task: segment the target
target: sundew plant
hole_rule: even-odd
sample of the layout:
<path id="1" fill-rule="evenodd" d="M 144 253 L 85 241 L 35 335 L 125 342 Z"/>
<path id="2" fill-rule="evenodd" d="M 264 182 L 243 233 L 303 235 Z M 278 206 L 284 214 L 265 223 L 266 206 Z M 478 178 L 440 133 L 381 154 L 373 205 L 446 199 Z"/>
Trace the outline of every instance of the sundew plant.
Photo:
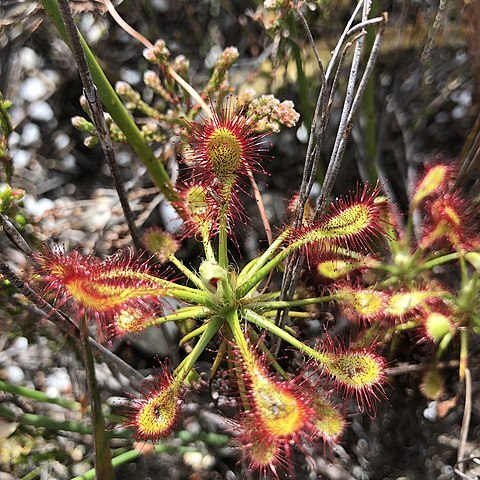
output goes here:
<path id="1" fill-rule="evenodd" d="M 0 261 L 1 273 L 72 337 L 79 336 L 86 369 L 94 428 L 96 473 L 99 478 L 114 478 L 94 370 L 91 343 L 107 356 L 99 345 L 174 321 L 180 327 L 182 355 L 178 364 L 161 363 L 159 370 L 137 384 L 136 393 L 127 393 L 120 426 L 129 430 L 136 441 L 160 444 L 173 435 L 182 417 L 182 408 L 192 389 L 206 388 L 219 374 L 228 381 L 223 394 L 235 401 L 236 414 L 225 420 L 225 431 L 241 451 L 243 463 L 263 476 L 294 476 L 297 456 L 327 451 L 340 440 L 348 425 L 347 413 L 355 402 L 358 411 L 374 416 L 376 403 L 384 397 L 386 360 L 379 354 L 379 342 L 387 343 L 394 332 L 417 328 L 435 348 L 436 356 L 421 388 L 432 398 L 441 391 L 437 362 L 457 332 L 479 331 L 479 242 L 462 197 L 454 183 L 454 167 L 444 164 L 431 165 L 415 186 L 405 226 L 378 182 L 366 183 L 334 200 L 330 197 L 359 105 L 374 65 L 387 19 L 385 14 L 370 19 L 370 2 L 359 0 L 325 68 L 319 56 L 299 2 L 266 1 L 260 13 L 273 20 L 272 27 L 288 29 L 296 22 L 306 30 L 318 68 L 320 89 L 312 118 L 302 120 L 310 129 L 302 181 L 290 202 L 282 227 L 272 236 L 256 179 L 273 159 L 268 136 L 298 124 L 299 116 L 291 102 L 249 92 L 237 92 L 229 83 L 229 71 L 239 54 L 233 46 L 224 50 L 204 87 L 190 85 L 188 60 L 182 56 L 172 59 L 164 40 L 151 43 L 129 27 L 124 27 L 146 47 L 144 55 L 150 65 L 143 80 L 160 102 L 149 104 L 125 81 L 112 87 L 76 28 L 67 1 L 43 0 L 43 6 L 74 54 L 85 89 L 81 103 L 86 115 L 72 119 L 73 126 L 89 135 L 84 142 L 92 148 L 99 144 L 107 159 L 134 245 L 105 258 L 50 244 L 33 253 L 8 217 L 19 194 L 4 188 L 1 199 L 2 226 L 35 267 L 29 280 L 42 287 L 40 296 Z M 138 233 L 116 162 L 112 141 L 130 145 L 183 225 L 174 235 L 157 226 Z M 268 246 L 247 263 L 238 259 L 239 226 L 248 224 L 245 197 L 254 197 L 267 232 Z M 318 198 L 311 198 L 312 185 L 320 178 L 318 167 L 327 128 L 346 58 L 353 53 L 337 132 Z M 433 269 L 453 260 L 462 268 L 460 286 L 456 290 L 434 280 Z M 320 309 L 334 311 L 333 320 L 324 323 L 321 337 L 306 342 L 302 321 L 315 317 Z M 195 239 L 202 256 L 197 269 L 181 261 L 178 253 L 186 239 Z M 154 146 L 172 144 L 180 173 L 175 181 L 167 174 L 163 152 L 155 156 Z M 336 316 L 354 321 L 357 335 L 349 339 L 335 333 Z M 415 238 L 414 216 L 425 212 L 426 223 L 419 238 Z M 208 379 L 196 372 L 199 358 L 211 360 Z M 375 32 L 365 58 L 363 40 L 367 30 Z M 463 342 L 460 375 L 462 379 L 467 366 Z M 302 270 L 312 288 L 303 288 L 298 281 Z"/>
<path id="2" fill-rule="evenodd" d="M 384 360 L 375 353 L 373 346 L 357 349 L 339 343 L 328 336 L 312 345 L 303 342 L 288 328 L 279 326 L 274 320 L 277 310 L 288 308 L 292 317 L 305 315 L 303 307 L 328 302 L 332 297 L 297 297 L 292 300 L 280 300 L 281 291 L 263 291 L 263 283 L 271 273 L 280 267 L 288 256 L 298 251 L 309 258 L 323 252 L 336 253 L 339 249 L 353 254 L 382 234 L 385 223 L 382 200 L 378 198 L 379 189 L 362 188 L 354 195 L 337 200 L 327 213 L 315 221 L 307 220 L 298 228 L 285 227 L 266 250 L 240 270 L 233 267 L 229 258 L 231 227 L 235 219 L 244 217 L 239 196 L 246 188 L 249 173 L 261 170 L 267 146 L 262 136 L 254 131 L 246 117 L 228 101 L 217 113 L 212 106 L 211 117 L 189 123 L 185 131 L 185 151 L 192 178 L 178 189 L 181 197 L 178 207 L 185 219 L 183 235 L 194 236 L 203 246 L 204 259 L 196 273 L 175 257 L 176 241 L 165 232 L 155 228 L 145 234 L 146 246 L 159 257 L 175 266 L 188 281 L 186 285 L 157 272 L 156 268 L 124 251 L 104 260 L 83 256 L 77 251 L 68 253 L 56 248 L 38 255 L 39 275 L 48 282 L 47 290 L 55 292 L 56 303 L 69 301 L 80 314 L 96 320 L 105 337 L 133 333 L 168 322 L 195 320 L 195 324 L 180 342 L 193 344 L 191 351 L 171 373 L 165 366 L 157 378 L 144 384 L 142 396 L 133 398 L 127 422 L 137 439 L 157 441 L 168 436 L 175 427 L 181 412 L 182 399 L 187 395 L 196 361 L 212 340 L 216 343 L 218 353 L 212 364 L 212 377 L 224 359 L 231 372 L 232 391 L 238 398 L 240 412 L 231 427 L 252 468 L 274 472 L 287 466 L 292 447 L 303 449 L 308 444 L 323 442 L 328 444 L 339 439 L 346 425 L 342 407 L 333 402 L 329 394 L 332 388 L 348 397 L 354 396 L 361 407 L 370 409 L 382 390 Z M 266 334 L 274 335 L 303 355 L 306 363 L 298 372 L 290 373 L 281 367 L 269 350 Z M 162 306 L 172 298 L 180 301 L 182 306 L 173 313 L 162 316 Z"/>
<path id="3" fill-rule="evenodd" d="M 401 332 L 409 332 L 414 344 L 421 345 L 432 353 L 419 388 L 428 399 L 440 399 L 446 392 L 438 366 L 441 360 L 459 338 L 459 376 L 462 381 L 468 368 L 469 341 L 480 332 L 480 277 L 478 219 L 472 206 L 468 204 L 464 194 L 456 184 L 459 172 L 456 163 L 433 162 L 428 164 L 413 187 L 408 212 L 404 221 L 392 204 L 389 209 L 390 233 L 387 237 L 387 254 L 379 258 L 361 262 L 346 262 L 332 274 L 331 258 L 323 256 L 317 258 L 314 268 L 324 281 L 330 282 L 329 291 L 337 296 L 339 307 L 352 322 L 369 326 L 362 335 L 365 342 L 374 337 L 385 343 L 389 342 Z M 436 269 L 448 265 L 454 275 L 443 275 L 435 274 Z M 358 276 L 356 285 L 343 281 L 353 274 Z M 415 216 L 421 216 L 421 222 L 415 223 Z"/>

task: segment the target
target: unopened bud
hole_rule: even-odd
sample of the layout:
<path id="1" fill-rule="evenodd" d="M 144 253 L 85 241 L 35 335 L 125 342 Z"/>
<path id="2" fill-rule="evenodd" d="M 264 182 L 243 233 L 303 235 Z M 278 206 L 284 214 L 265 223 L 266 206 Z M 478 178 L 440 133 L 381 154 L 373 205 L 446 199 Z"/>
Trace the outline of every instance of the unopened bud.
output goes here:
<path id="1" fill-rule="evenodd" d="M 83 117 L 79 116 L 76 116 L 72 117 L 71 122 L 72 126 L 78 130 L 90 134 L 94 132 L 94 125 Z"/>
<path id="2" fill-rule="evenodd" d="M 98 143 L 99 141 L 97 136 L 92 135 L 85 138 L 83 144 L 88 148 L 93 149 Z"/>
<path id="3" fill-rule="evenodd" d="M 143 55 L 149 62 L 157 64 L 165 64 L 168 60 L 170 53 L 166 45 L 165 41 L 160 39 L 156 41 L 154 47 L 149 49 L 144 50 Z"/>
<path id="4" fill-rule="evenodd" d="M 171 65 L 173 69 L 174 70 L 181 76 L 185 78 L 188 77 L 188 73 L 190 66 L 190 61 L 183 55 L 178 55 L 174 60 Z"/>
<path id="5" fill-rule="evenodd" d="M 84 112 L 88 115 L 90 114 L 89 111 L 89 105 L 87 100 L 85 96 L 83 95 L 82 95 L 79 100 L 80 105 Z"/>
<path id="6" fill-rule="evenodd" d="M 161 132 L 158 124 L 154 122 L 149 122 L 141 126 L 141 130 L 144 137 L 147 141 L 155 141 L 158 137 Z"/>
<path id="7" fill-rule="evenodd" d="M 123 81 L 116 82 L 115 88 L 116 92 L 125 100 L 134 104 L 141 102 L 141 97 L 140 93 L 134 90 L 128 83 Z"/>
<path id="8" fill-rule="evenodd" d="M 222 53 L 217 63 L 218 66 L 224 68 L 230 68 L 237 59 L 238 59 L 239 55 L 238 49 L 235 47 L 227 47 Z"/>

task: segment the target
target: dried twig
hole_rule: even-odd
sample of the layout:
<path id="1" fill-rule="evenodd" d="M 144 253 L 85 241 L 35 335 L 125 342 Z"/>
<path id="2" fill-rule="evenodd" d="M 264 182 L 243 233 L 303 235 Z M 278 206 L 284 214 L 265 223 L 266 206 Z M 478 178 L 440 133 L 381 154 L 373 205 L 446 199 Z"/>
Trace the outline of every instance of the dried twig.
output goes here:
<path id="1" fill-rule="evenodd" d="M 324 71 L 324 67 L 319 56 L 312 34 L 304 16 L 297 7 L 297 12 L 307 33 L 312 48 L 316 57 L 320 72 L 320 91 L 317 100 L 314 114 L 310 131 L 309 140 L 306 153 L 302 178 L 293 224 L 294 228 L 299 226 L 302 222 L 305 206 L 313 184 L 316 174 L 318 168 L 319 156 L 314 154 L 315 150 L 319 152 L 321 148 L 322 135 L 324 128 L 323 123 L 325 107 L 325 100 L 327 88 L 326 79 Z"/>
<path id="2" fill-rule="evenodd" d="M 351 46 L 357 42 L 360 37 L 364 35 L 362 32 L 349 41 L 344 45 L 338 63 L 332 83 L 330 89 L 330 93 L 327 104 L 327 111 L 325 115 L 326 121 L 325 129 L 329 120 L 334 98 L 337 88 L 339 78 L 343 67 L 344 61 Z"/>
<path id="3" fill-rule="evenodd" d="M 302 222 L 304 214 L 305 206 L 308 200 L 316 175 L 320 158 L 320 153 L 324 130 L 325 106 L 325 101 L 327 89 L 327 85 L 324 72 L 324 68 L 318 53 L 313 37 L 303 14 L 297 9 L 299 15 L 315 54 L 320 71 L 321 81 L 320 91 L 318 96 L 310 130 L 310 134 L 305 159 L 302 180 L 297 200 L 296 208 L 292 224 L 294 228 L 300 226 Z M 295 252 L 289 255 L 285 262 L 286 268 L 282 279 L 281 290 L 281 300 L 290 298 L 293 294 L 293 290 L 296 283 L 300 265 L 303 261 L 299 252 Z M 275 322 L 280 326 L 285 325 L 288 312 L 286 309 L 277 313 Z M 281 340 L 277 337 L 275 349 L 273 353 L 276 357 L 280 348 Z"/>
<path id="4" fill-rule="evenodd" d="M 337 132 L 337 136 L 317 206 L 317 216 L 322 212 L 336 180 L 346 145 L 353 123 L 353 118 L 358 108 L 368 80 L 379 52 L 379 47 L 387 19 L 386 15 L 372 19 L 367 18 L 371 2 L 365 2 L 361 0 L 357 5 L 338 42 L 328 66 L 325 74 L 317 51 L 316 55 L 321 74 L 321 85 L 311 129 L 305 160 L 303 175 L 293 224 L 294 228 L 300 226 L 302 221 L 305 205 L 316 177 L 325 130 L 330 114 L 330 107 L 336 87 L 340 68 L 349 46 L 356 40 L 356 44 L 342 116 Z M 282 279 L 281 294 L 281 299 L 289 299 L 293 293 L 303 259 L 300 254 L 295 253 L 286 260 L 286 269 Z M 381 24 L 363 74 L 355 94 L 355 88 L 360 61 L 365 27 L 373 24 Z M 288 312 L 284 310 L 277 315 L 276 321 L 281 327 L 285 324 Z M 339 63 L 331 89 L 328 88 L 328 80 L 338 59 Z M 352 27 L 355 18 L 363 5 L 362 22 Z M 308 25 L 306 29 L 310 42 L 314 44 Z M 344 45 L 346 40 L 353 35 L 357 35 L 355 39 Z M 298 14 L 305 27 L 304 15 Z M 277 338 L 276 352 L 278 352 L 280 342 Z"/>
<path id="5" fill-rule="evenodd" d="M 9 219 L 4 215 L 0 212 L 0 221 L 3 227 L 4 231 L 14 245 L 28 257 L 31 261 L 35 261 L 33 257 L 33 252 L 31 248 Z"/>
<path id="6" fill-rule="evenodd" d="M 360 0 L 357 4 L 349 20 L 346 25 L 344 30 L 338 41 L 334 50 L 330 61 L 327 68 L 325 75 L 327 82 L 329 81 L 331 73 L 337 61 L 337 59 L 340 53 L 353 23 L 357 15 L 364 4 L 364 0 Z"/>
<path id="7" fill-rule="evenodd" d="M 357 91 L 353 97 L 353 92 L 356 80 L 363 41 L 363 36 L 357 43 L 352 64 L 351 73 L 349 79 L 344 107 L 334 146 L 320 196 L 317 205 L 317 216 L 323 212 L 339 171 L 348 138 L 353 125 L 353 118 L 357 111 L 364 93 L 366 86 L 375 63 L 378 56 L 380 44 L 384 33 L 387 17 L 386 12 L 381 18 L 378 31 L 363 74 L 358 86 Z"/>
<path id="8" fill-rule="evenodd" d="M 386 368 L 384 372 L 387 377 L 396 376 L 406 375 L 410 375 L 414 373 L 420 373 L 426 371 L 431 366 L 425 363 L 413 364 L 407 363 L 405 364 L 400 364 L 396 366 L 392 367 Z M 452 361 L 438 363 L 437 367 L 439 370 L 448 369 L 458 369 L 459 365 L 459 360 L 450 360 Z"/>
<path id="9" fill-rule="evenodd" d="M 257 205 L 262 221 L 267 238 L 268 244 L 271 245 L 273 239 L 271 227 L 267 217 L 265 208 L 261 193 L 255 179 L 251 169 L 248 169 L 247 171 Z"/>
<path id="10" fill-rule="evenodd" d="M 461 478 L 465 480 L 476 480 L 476 479 L 470 476 L 463 473 L 460 469 L 456 468 L 455 469 L 455 474 L 459 476 Z M 477 476 L 476 478 L 478 478 Z"/>
<path id="11" fill-rule="evenodd" d="M 110 169 L 115 187 L 117 191 L 134 246 L 138 250 L 142 249 L 142 244 L 136 228 L 134 216 L 129 204 L 123 181 L 116 159 L 100 99 L 96 88 L 93 82 L 91 73 L 86 60 L 83 48 L 80 42 L 79 34 L 72 15 L 68 0 L 58 0 L 59 7 L 71 47 L 84 88 L 84 93 L 87 100 L 91 117 L 94 124 L 98 138 L 108 165 Z"/>
<path id="12" fill-rule="evenodd" d="M 358 70 L 360 63 L 361 54 L 363 49 L 363 35 L 364 29 L 360 27 L 359 31 L 362 32 L 355 45 L 355 50 L 352 61 L 342 112 L 333 149 L 323 183 L 317 206 L 317 214 L 323 213 L 325 198 L 329 196 L 335 182 L 343 155 L 341 149 L 341 142 L 345 135 L 348 123 L 348 118 L 350 114 L 353 102 L 353 96 L 357 79 Z M 363 2 L 362 24 L 367 20 L 369 6 L 369 2 Z M 342 36 L 341 41 L 343 44 L 344 39 L 348 38 L 350 32 L 356 33 L 358 25 L 350 29 L 345 33 L 345 37 Z M 332 88 L 330 98 L 335 93 Z"/>
<path id="13" fill-rule="evenodd" d="M 384 15 L 381 16 L 372 18 L 362 22 L 358 24 L 353 27 L 348 31 L 346 36 L 347 38 L 357 33 L 358 32 L 363 32 L 364 29 L 368 26 L 369 26 L 381 23 L 385 21 Z"/>
<path id="14" fill-rule="evenodd" d="M 301 21 L 302 25 L 305 30 L 311 47 L 314 53 L 322 78 L 324 77 L 324 67 L 317 49 L 313 36 L 306 20 L 303 14 L 297 5 L 296 12 Z"/>

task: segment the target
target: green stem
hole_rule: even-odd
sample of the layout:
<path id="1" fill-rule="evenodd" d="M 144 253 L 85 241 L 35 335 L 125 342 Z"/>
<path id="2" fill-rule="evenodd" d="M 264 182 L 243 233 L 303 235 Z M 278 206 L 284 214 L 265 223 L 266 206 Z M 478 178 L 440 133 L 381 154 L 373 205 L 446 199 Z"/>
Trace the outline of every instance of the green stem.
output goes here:
<path id="1" fill-rule="evenodd" d="M 239 274 L 237 278 L 237 285 L 241 285 L 243 282 L 245 277 L 250 274 L 250 271 L 252 271 L 254 267 L 259 260 L 259 257 L 256 257 L 246 264 L 243 268 Z"/>
<path id="2" fill-rule="evenodd" d="M 470 318 L 474 324 L 475 325 L 480 328 L 480 316 L 474 313 L 475 312 L 470 312 Z"/>
<path id="3" fill-rule="evenodd" d="M 442 339 L 438 345 L 437 347 L 436 356 L 437 361 L 439 360 L 443 353 L 445 351 L 452 340 L 453 339 L 453 335 L 451 333 L 447 333 Z"/>
<path id="4" fill-rule="evenodd" d="M 362 333 L 361 337 L 354 342 L 353 346 L 360 348 L 367 348 L 379 338 L 380 323 L 379 321 L 375 321 Z"/>
<path id="5" fill-rule="evenodd" d="M 295 311 L 289 310 L 288 312 L 288 316 L 292 318 L 305 318 L 309 319 L 312 318 L 312 313 L 308 312 L 300 311 Z M 276 317 L 278 313 L 278 310 L 273 310 L 271 311 L 263 312 L 262 315 L 267 318 L 270 317 Z"/>
<path id="6" fill-rule="evenodd" d="M 174 254 L 168 256 L 169 261 L 175 265 L 177 269 L 195 285 L 201 290 L 205 290 L 205 286 L 199 277 L 181 262 Z"/>
<path id="7" fill-rule="evenodd" d="M 268 262 L 254 273 L 248 275 L 248 279 L 239 286 L 237 288 L 237 298 L 243 298 L 260 282 L 290 254 L 292 250 L 290 247 L 285 249 Z"/>
<path id="8" fill-rule="evenodd" d="M 461 275 L 461 285 L 465 285 L 468 281 L 468 270 L 464 253 L 461 249 L 461 247 L 459 247 L 459 252 L 458 250 L 459 255 L 459 259 Z"/>
<path id="9" fill-rule="evenodd" d="M 277 299 L 280 297 L 281 293 L 280 291 L 273 291 L 268 293 L 260 294 L 256 295 L 255 298 L 256 301 L 268 301 L 272 300 Z M 246 304 L 249 303 L 256 303 L 248 299 L 249 300 L 244 300 Z"/>
<path id="10" fill-rule="evenodd" d="M 230 439 L 227 435 L 219 434 L 210 432 L 206 432 L 194 433 L 187 431 L 183 430 L 178 432 L 175 436 L 175 438 L 179 438 L 182 442 L 187 443 L 197 442 L 199 441 L 211 446 L 219 447 L 223 447 L 227 445 Z"/>
<path id="11" fill-rule="evenodd" d="M 206 260 L 211 263 L 216 263 L 216 260 L 213 248 L 211 243 L 209 239 L 209 233 L 208 224 L 207 226 L 206 224 L 201 226 L 200 230 L 202 241 L 203 246 Z"/>
<path id="12" fill-rule="evenodd" d="M 142 450 L 134 449 L 121 454 L 113 458 L 111 463 L 113 468 L 115 468 L 121 465 L 132 461 L 140 456 Z M 89 470 L 82 475 L 74 477 L 72 480 L 95 480 L 96 476 L 96 471 L 94 468 Z"/>
<path id="13" fill-rule="evenodd" d="M 434 267 L 451 261 L 456 260 L 460 258 L 461 254 L 460 252 L 454 252 L 454 253 L 443 255 L 439 257 L 430 260 L 423 263 L 419 268 L 423 270 L 430 270 Z"/>
<path id="14" fill-rule="evenodd" d="M 192 339 L 203 333 L 207 328 L 208 327 L 208 323 L 204 323 L 204 324 L 188 333 L 179 341 L 179 345 L 182 345 L 188 342 Z"/>
<path id="15" fill-rule="evenodd" d="M 294 251 L 299 249 L 310 242 L 310 238 L 307 234 L 302 238 L 298 239 L 291 243 L 272 259 L 267 261 L 271 252 L 275 250 L 280 245 L 275 243 L 285 238 L 291 231 L 287 228 L 282 234 L 260 258 L 257 265 L 248 272 L 247 280 L 239 284 L 237 282 L 237 298 L 243 298 L 275 268 L 289 255 Z M 273 250 L 270 249 L 274 246 Z"/>
<path id="16" fill-rule="evenodd" d="M 244 281 L 244 278 L 248 278 L 255 274 L 267 263 L 271 256 L 281 245 L 290 232 L 288 228 L 282 232 L 261 256 L 255 259 L 248 263 L 240 273 L 238 277 L 237 284 L 240 288 Z"/>
<path id="17" fill-rule="evenodd" d="M 228 345 L 228 340 L 224 338 L 219 348 L 211 367 L 210 370 L 209 378 L 210 382 L 212 382 L 219 368 L 221 363 L 225 358 L 227 354 L 229 343 Z"/>
<path id="18" fill-rule="evenodd" d="M 253 364 L 255 361 L 254 355 L 248 345 L 247 341 L 240 325 L 237 309 L 232 309 L 226 313 L 226 316 L 231 336 L 226 338 L 230 340 L 228 347 L 228 357 L 229 368 L 235 372 L 238 391 L 244 411 L 248 411 L 251 407 L 248 397 L 247 389 L 243 375 L 243 368 L 238 368 L 238 361 L 235 361 L 237 354 L 232 344 L 232 336 L 236 347 L 240 353 L 244 360 L 245 364 Z"/>
<path id="19" fill-rule="evenodd" d="M 95 367 L 93 354 L 89 340 L 88 324 L 84 315 L 80 324 L 80 333 L 82 349 L 82 353 L 87 380 L 87 388 L 91 409 L 91 415 L 93 427 L 93 435 L 95 456 L 94 461 L 95 467 L 98 473 L 98 478 L 105 480 L 114 480 L 115 476 L 111 463 L 111 454 L 108 436 L 105 427 L 105 420 L 103 416 L 102 404 L 95 373 Z"/>
<path id="20" fill-rule="evenodd" d="M 74 412 L 79 412 L 83 409 L 81 403 L 75 401 L 64 399 L 60 397 L 49 397 L 43 392 L 23 386 L 13 385 L 0 380 L 0 391 L 2 391 L 34 400 L 38 402 L 54 404 L 62 407 Z M 113 422 L 118 422 L 121 418 L 117 415 L 109 413 L 104 415 L 107 419 Z M 90 410 L 90 405 L 85 409 L 88 413 Z"/>
<path id="21" fill-rule="evenodd" d="M 331 363 L 327 355 L 310 347 L 297 339 L 278 326 L 274 323 L 268 320 L 249 309 L 245 309 L 243 313 L 245 317 L 249 322 L 253 323 L 259 327 L 264 329 L 275 335 L 312 358 L 323 364 L 328 365 Z"/>
<path id="22" fill-rule="evenodd" d="M 227 270 L 228 268 L 228 243 L 227 226 L 227 222 L 226 207 L 224 206 L 220 214 L 219 227 L 219 238 L 218 255 L 218 259 L 219 265 L 223 268 Z"/>
<path id="23" fill-rule="evenodd" d="M 0 404 L 0 417 L 12 422 L 17 422 L 23 425 L 33 426 L 37 428 L 45 428 L 49 430 L 57 432 L 61 431 L 70 432 L 86 435 L 91 435 L 92 431 L 91 427 L 74 421 L 58 421 L 44 415 L 25 413 L 18 415 L 11 410 Z M 122 438 L 127 439 L 131 438 L 131 432 L 121 432 L 109 431 L 107 433 L 109 437 L 116 438 Z"/>
<path id="24" fill-rule="evenodd" d="M 196 434 L 185 431 L 180 431 L 174 436 L 185 443 L 191 443 L 199 441 L 212 446 L 219 447 L 223 447 L 227 445 L 229 438 L 225 435 L 203 432 Z M 184 446 L 179 446 L 163 444 L 159 444 L 154 447 L 155 452 L 160 453 L 181 454 L 189 452 L 196 452 L 200 450 L 196 447 Z M 142 449 L 134 449 L 115 456 L 112 460 L 112 466 L 115 468 L 121 465 L 132 461 L 142 455 Z M 95 480 L 96 469 L 91 469 L 84 473 L 83 475 L 72 478 L 72 480 Z"/>
<path id="25" fill-rule="evenodd" d="M 210 306 L 211 304 L 210 296 L 196 289 L 190 289 L 185 287 L 185 288 L 172 289 L 167 291 L 168 296 L 172 297 L 189 302 L 190 303 L 195 303 L 206 306 Z"/>
<path id="26" fill-rule="evenodd" d="M 38 402 L 48 403 L 57 405 L 72 411 L 76 411 L 77 412 L 81 410 L 81 403 L 56 397 L 53 398 L 48 396 L 43 392 L 25 387 L 22 386 L 12 385 L 4 381 L 0 380 L 0 390 L 15 395 L 20 396 L 34 400 Z"/>
<path id="27" fill-rule="evenodd" d="M 217 333 L 223 324 L 223 319 L 218 317 L 212 317 L 207 327 L 198 341 L 192 350 L 188 355 L 175 370 L 174 373 L 175 382 L 181 384 L 184 382 L 190 371 L 193 367 L 199 356 L 200 356 L 207 346 L 212 337 Z"/>
<path id="28" fill-rule="evenodd" d="M 161 317 L 155 319 L 145 324 L 143 328 L 149 328 L 147 327 L 158 325 L 172 321 L 179 321 L 188 319 L 193 318 L 205 318 L 210 315 L 210 311 L 208 308 L 201 306 L 194 306 L 179 310 L 174 313 Z"/>
<path id="29" fill-rule="evenodd" d="M 393 334 L 393 333 L 397 332 L 401 332 L 405 331 L 418 327 L 418 322 L 414 320 L 410 320 L 410 321 L 402 323 L 398 325 L 396 325 L 388 329 L 385 333 L 385 335 Z"/>
<path id="30" fill-rule="evenodd" d="M 250 359 L 252 356 L 252 354 L 242 330 L 239 321 L 237 309 L 232 309 L 226 313 L 226 317 L 228 324 L 235 341 L 236 345 L 240 351 L 241 355 L 246 359 Z"/>
<path id="31" fill-rule="evenodd" d="M 159 296 L 166 296 L 173 297 L 195 303 L 199 303 L 203 305 L 209 305 L 209 295 L 205 294 L 206 293 L 195 288 L 189 287 L 182 285 L 148 274 L 135 273 L 133 277 L 138 281 L 143 280 L 156 283 L 158 286 L 158 293 L 154 292 Z M 115 277 L 116 272 L 111 273 L 98 277 L 102 279 L 110 279 Z M 149 292 L 149 294 L 153 294 L 153 292 Z"/>
<path id="32" fill-rule="evenodd" d="M 309 298 L 296 300 L 284 301 L 277 301 L 251 302 L 251 306 L 256 308 L 275 309 L 281 309 L 294 307 L 305 306 L 322 303 L 333 301 L 337 298 L 337 295 L 329 295 L 331 296 Z"/>
<path id="33" fill-rule="evenodd" d="M 396 284 L 400 282 L 400 279 L 396 276 L 395 275 L 375 284 L 377 289 L 382 288 L 389 287 Z"/>
<path id="34" fill-rule="evenodd" d="M 142 449 L 132 449 L 113 458 L 111 464 L 114 469 L 119 466 L 132 461 L 142 455 Z M 182 454 L 188 452 L 194 452 L 198 451 L 198 448 L 193 447 L 159 444 L 154 447 L 156 453 L 161 453 Z M 94 480 L 97 478 L 103 480 L 101 476 L 97 476 L 96 469 L 92 469 L 79 476 L 74 477 L 70 480 Z"/>
<path id="35" fill-rule="evenodd" d="M 405 232 L 403 240 L 403 244 L 405 245 L 409 245 L 410 244 L 410 240 L 412 237 L 413 231 L 413 227 L 414 209 L 411 208 L 408 215 L 407 220 L 407 222 L 405 228 Z M 395 244 L 395 242 L 392 243 Z"/>
<path id="36" fill-rule="evenodd" d="M 23 477 L 19 480 L 32 480 L 39 476 L 44 468 L 44 464 L 40 465 Z"/>
<path id="37" fill-rule="evenodd" d="M 128 142 L 134 150 L 145 166 L 152 179 L 165 196 L 171 203 L 180 200 L 163 165 L 155 156 L 152 150 L 147 144 L 141 132 L 138 128 L 130 114 L 121 101 L 98 63 L 94 55 L 80 33 L 80 38 L 91 73 L 95 85 L 98 90 L 101 99 L 114 121 L 127 138 Z M 67 45 L 69 45 L 68 38 L 56 0 L 41 0 L 42 5 L 57 29 L 60 35 Z M 182 215 L 182 211 L 178 211 L 179 215 Z"/>
<path id="38" fill-rule="evenodd" d="M 266 356 L 268 360 L 269 364 L 271 364 L 274 369 L 281 375 L 284 380 L 288 380 L 288 375 L 286 371 L 281 367 L 277 360 L 265 344 L 265 343 L 253 329 L 249 329 L 249 336 L 252 338 L 256 345 L 259 345 L 262 351 Z"/>

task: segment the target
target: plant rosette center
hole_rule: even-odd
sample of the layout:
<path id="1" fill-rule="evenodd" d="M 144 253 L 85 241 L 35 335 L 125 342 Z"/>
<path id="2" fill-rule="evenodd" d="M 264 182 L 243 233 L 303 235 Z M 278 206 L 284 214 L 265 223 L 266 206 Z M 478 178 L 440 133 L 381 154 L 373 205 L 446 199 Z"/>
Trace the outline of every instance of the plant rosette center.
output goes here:
<path id="1" fill-rule="evenodd" d="M 225 308 L 236 308 L 237 302 L 234 292 L 234 287 L 231 280 L 233 276 L 226 269 L 217 264 L 212 262 L 204 261 L 201 265 L 199 271 L 201 279 L 206 289 L 210 294 L 210 300 L 214 309 L 221 310 L 225 310 Z"/>

